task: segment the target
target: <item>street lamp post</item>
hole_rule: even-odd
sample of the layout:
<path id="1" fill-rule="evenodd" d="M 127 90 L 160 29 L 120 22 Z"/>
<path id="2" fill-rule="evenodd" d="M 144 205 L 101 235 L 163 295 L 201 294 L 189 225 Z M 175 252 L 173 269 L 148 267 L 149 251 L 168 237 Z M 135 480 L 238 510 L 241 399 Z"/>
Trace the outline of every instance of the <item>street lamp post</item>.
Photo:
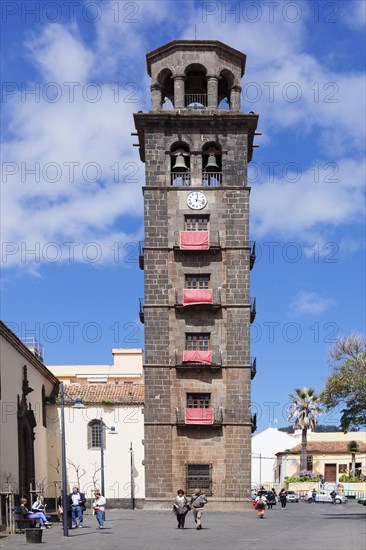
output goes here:
<path id="1" fill-rule="evenodd" d="M 62 505 L 63 513 L 62 511 L 63 521 L 63 536 L 68 537 L 68 533 L 67 492 L 67 481 L 66 458 L 66 451 L 65 428 L 65 418 L 64 414 L 65 402 L 65 393 L 64 384 L 61 382 L 60 387 L 61 418 L 61 432 L 62 462 Z M 70 400 L 74 408 L 80 409 L 85 407 L 80 397 L 77 397 L 75 400 L 71 399 Z"/>
<path id="2" fill-rule="evenodd" d="M 62 505 L 63 513 L 62 511 L 63 519 L 63 536 L 68 537 L 68 526 L 67 503 L 67 497 L 66 468 L 66 455 L 65 432 L 64 405 L 64 385 L 65 384 L 61 383 L 60 388 L 61 410 L 61 427 L 62 449 Z"/>
<path id="3" fill-rule="evenodd" d="M 134 510 L 135 506 L 134 484 L 134 473 L 133 454 L 133 448 L 132 443 L 131 441 L 129 450 L 130 454 L 130 473 L 131 493 L 131 509 Z"/>
<path id="4" fill-rule="evenodd" d="M 104 466 L 104 430 L 105 428 L 109 429 L 109 434 L 113 435 L 117 435 L 118 433 L 115 428 L 114 426 L 108 427 L 104 422 L 102 417 L 100 417 L 100 438 L 101 460 L 101 492 L 104 497 L 105 497 L 105 489 Z"/>
<path id="5" fill-rule="evenodd" d="M 101 493 L 105 498 L 105 490 L 104 469 L 104 425 L 102 417 L 100 419 L 100 439 L 101 459 Z"/>

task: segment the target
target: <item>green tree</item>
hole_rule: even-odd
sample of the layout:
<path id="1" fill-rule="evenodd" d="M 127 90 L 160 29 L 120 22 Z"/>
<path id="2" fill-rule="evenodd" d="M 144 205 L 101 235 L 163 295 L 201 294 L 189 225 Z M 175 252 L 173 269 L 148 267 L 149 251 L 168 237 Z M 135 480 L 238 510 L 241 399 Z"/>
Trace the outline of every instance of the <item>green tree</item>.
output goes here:
<path id="1" fill-rule="evenodd" d="M 325 387 L 320 396 L 322 402 L 328 409 L 332 409 L 343 406 L 340 426 L 345 433 L 351 429 L 359 429 L 360 426 L 366 426 L 366 342 L 364 337 L 360 334 L 353 334 L 347 337 L 340 337 L 336 342 L 329 352 L 329 360 L 331 373 L 326 382 Z"/>
<path id="2" fill-rule="evenodd" d="M 307 388 L 305 387 L 301 389 L 295 389 L 296 394 L 289 394 L 291 401 L 289 412 L 288 420 L 293 422 L 294 427 L 302 431 L 301 447 L 300 470 L 307 470 L 307 433 L 309 429 L 314 430 L 317 424 L 319 414 L 323 411 L 319 405 L 319 396 L 315 394 L 314 388 Z"/>

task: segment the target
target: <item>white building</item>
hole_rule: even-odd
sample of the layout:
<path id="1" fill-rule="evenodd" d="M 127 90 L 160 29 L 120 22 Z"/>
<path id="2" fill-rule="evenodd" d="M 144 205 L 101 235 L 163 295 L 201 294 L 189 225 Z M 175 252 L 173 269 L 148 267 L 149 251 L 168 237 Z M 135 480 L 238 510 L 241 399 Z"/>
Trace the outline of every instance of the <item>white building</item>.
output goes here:
<path id="1" fill-rule="evenodd" d="M 296 445 L 299 437 L 295 434 L 291 435 L 270 427 L 252 436 L 252 458 L 251 462 L 252 470 L 252 488 L 256 488 L 262 485 L 269 487 L 274 485 L 274 470 L 277 459 L 276 454 L 278 452 Z"/>
<path id="2" fill-rule="evenodd" d="M 105 495 L 110 507 L 130 507 L 134 496 L 136 506 L 140 507 L 145 496 L 144 445 L 144 422 L 143 417 L 144 387 L 142 383 L 142 363 L 143 351 L 139 349 L 113 349 L 114 365 L 69 365 L 49 367 L 65 385 L 65 423 L 68 491 L 77 485 L 90 499 L 95 488 L 101 489 L 101 439 L 103 435 Z M 61 475 L 60 403 L 58 398 L 56 403 L 47 405 L 49 449 L 49 464 L 48 477 L 52 480 L 54 497 L 60 495 Z M 77 397 L 80 397 L 85 407 L 81 409 L 72 408 Z M 101 417 L 106 428 L 101 430 Z M 110 433 L 113 426 L 115 433 Z"/>

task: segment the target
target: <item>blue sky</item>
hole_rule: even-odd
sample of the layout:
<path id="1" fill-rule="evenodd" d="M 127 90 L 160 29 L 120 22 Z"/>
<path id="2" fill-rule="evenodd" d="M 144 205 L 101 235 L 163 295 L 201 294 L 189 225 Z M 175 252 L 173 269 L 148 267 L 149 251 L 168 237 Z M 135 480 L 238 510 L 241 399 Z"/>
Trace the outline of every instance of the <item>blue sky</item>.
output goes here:
<path id="1" fill-rule="evenodd" d="M 283 426 L 288 393 L 296 387 L 313 385 L 320 391 L 328 372 L 327 351 L 338 335 L 365 330 L 364 261 L 364 120 L 365 2 L 247 2 L 89 1 L 17 2 L 4 0 L 1 5 L 3 38 L 2 139 L 2 319 L 21 337 L 35 335 L 45 347 L 45 364 L 111 363 L 111 347 L 143 347 L 143 327 L 138 320 L 138 300 L 143 294 L 143 274 L 138 267 L 138 241 L 143 238 L 143 200 L 144 168 L 133 145 L 133 112 L 150 109 L 149 85 L 144 54 L 173 39 L 194 39 L 195 25 L 198 39 L 218 39 L 247 54 L 246 73 L 243 80 L 242 103 L 243 112 L 256 111 L 260 116 L 258 144 L 248 176 L 251 189 L 251 238 L 257 241 L 259 256 L 251 278 L 251 295 L 257 297 L 257 316 L 252 329 L 252 355 L 257 357 L 258 374 L 253 382 L 253 409 L 258 412 L 260 429 L 274 419 Z M 329 414 L 321 422 L 331 423 L 338 418 Z"/>

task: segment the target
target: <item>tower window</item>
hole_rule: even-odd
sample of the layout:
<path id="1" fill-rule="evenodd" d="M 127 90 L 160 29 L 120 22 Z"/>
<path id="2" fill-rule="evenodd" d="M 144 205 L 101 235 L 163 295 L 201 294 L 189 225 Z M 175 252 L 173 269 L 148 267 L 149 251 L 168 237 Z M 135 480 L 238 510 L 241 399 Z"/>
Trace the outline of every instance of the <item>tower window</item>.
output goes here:
<path id="1" fill-rule="evenodd" d="M 211 394 L 207 393 L 187 393 L 187 408 L 208 408 L 210 407 L 211 399 Z"/>
<path id="2" fill-rule="evenodd" d="M 209 216 L 187 216 L 189 215 L 185 216 L 185 230 L 188 231 L 207 231 L 209 226 Z"/>
<path id="3" fill-rule="evenodd" d="M 198 487 L 209 497 L 212 493 L 212 469 L 210 464 L 187 464 L 186 477 L 186 483 L 187 493 L 193 493 L 194 489 Z"/>
<path id="4" fill-rule="evenodd" d="M 186 275 L 185 278 L 185 288 L 190 289 L 209 289 L 210 275 Z"/>
<path id="5" fill-rule="evenodd" d="M 206 351 L 210 349 L 210 334 L 200 334 L 194 333 L 192 334 L 186 334 L 186 349 L 189 350 L 202 351 Z"/>

